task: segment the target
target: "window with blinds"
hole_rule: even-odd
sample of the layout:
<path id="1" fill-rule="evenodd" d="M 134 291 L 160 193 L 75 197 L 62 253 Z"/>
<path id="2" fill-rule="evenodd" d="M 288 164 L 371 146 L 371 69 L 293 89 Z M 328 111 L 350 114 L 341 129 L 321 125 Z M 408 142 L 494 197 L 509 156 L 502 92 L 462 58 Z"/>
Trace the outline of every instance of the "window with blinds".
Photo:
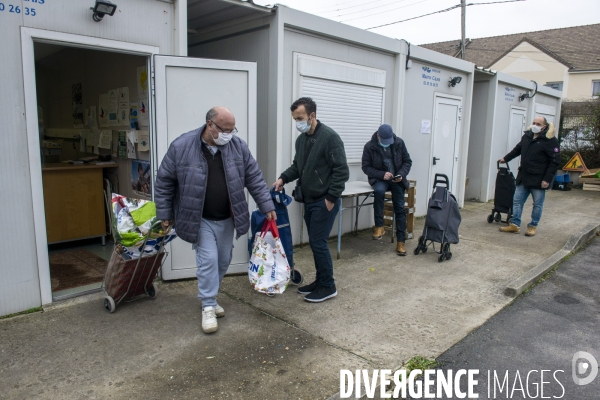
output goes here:
<path id="1" fill-rule="evenodd" d="M 344 144 L 348 163 L 361 161 L 364 146 L 370 139 L 373 134 L 383 122 L 384 88 L 319 78 L 303 76 L 301 80 L 300 89 L 301 96 L 311 97 L 317 104 L 317 117 L 321 122 L 335 130 L 340 136 Z"/>

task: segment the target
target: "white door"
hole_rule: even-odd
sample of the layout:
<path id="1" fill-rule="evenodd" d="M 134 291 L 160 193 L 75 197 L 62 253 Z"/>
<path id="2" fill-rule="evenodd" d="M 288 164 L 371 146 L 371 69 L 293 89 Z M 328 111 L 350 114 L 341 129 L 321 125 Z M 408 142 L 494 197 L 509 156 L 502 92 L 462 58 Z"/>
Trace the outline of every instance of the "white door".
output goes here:
<path id="1" fill-rule="evenodd" d="M 520 142 L 524 131 L 525 131 L 527 123 L 527 111 L 525 108 L 511 107 L 509 122 L 509 129 L 507 141 L 507 148 L 505 154 L 513 150 L 516 145 Z M 518 157 L 508 163 L 511 171 L 516 177 L 520 159 L 519 157 Z"/>
<path id="2" fill-rule="evenodd" d="M 155 173 L 171 142 L 183 133 L 199 127 L 205 123 L 205 115 L 211 107 L 220 105 L 228 107 L 235 116 L 238 136 L 248 143 L 252 154 L 256 155 L 256 63 L 165 56 L 155 56 L 153 61 L 154 79 L 154 97 L 155 101 L 157 162 L 155 168 Z M 178 238 L 170 243 L 169 256 L 165 262 L 162 272 L 163 279 L 169 280 L 195 277 L 196 268 L 195 253 L 192 249 L 192 245 Z M 249 258 L 247 247 L 248 236 L 244 235 L 234 242 L 233 258 L 228 273 L 246 272 Z M 255 208 L 252 198 L 247 194 L 250 210 Z"/>
<path id="3" fill-rule="evenodd" d="M 455 98 L 449 98 L 436 95 L 434 108 L 433 131 L 432 157 L 430 161 L 431 165 L 430 181 L 428 187 L 428 198 L 430 197 L 433 187 L 435 174 L 443 174 L 447 176 L 450 181 L 450 191 L 456 194 L 456 184 L 458 161 L 459 154 L 458 154 L 462 112 L 462 100 Z"/>

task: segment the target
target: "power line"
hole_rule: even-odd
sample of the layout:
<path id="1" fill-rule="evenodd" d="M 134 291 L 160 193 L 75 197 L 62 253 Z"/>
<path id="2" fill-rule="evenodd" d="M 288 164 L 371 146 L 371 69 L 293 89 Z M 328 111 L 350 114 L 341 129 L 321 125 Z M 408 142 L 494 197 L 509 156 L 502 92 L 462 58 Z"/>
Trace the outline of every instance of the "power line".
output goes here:
<path id="1" fill-rule="evenodd" d="M 359 2 L 363 3 L 363 0 L 354 0 L 354 1 L 338 3 L 324 6 L 314 8 L 310 11 L 314 13 L 314 11 L 319 10 L 326 8 L 334 7 L 338 6 L 351 4 Z M 326 12 L 328 11 L 324 11 L 322 12 Z"/>
<path id="2" fill-rule="evenodd" d="M 374 0 L 368 2 L 348 7 L 342 7 L 338 9 L 327 11 L 322 11 L 322 13 L 329 13 L 341 11 L 346 10 L 353 8 L 360 7 L 370 4 L 379 2 L 385 0 Z M 382 7 L 392 5 L 397 0 L 393 0 L 392 3 L 386 4 L 378 7 Z M 370 9 L 377 8 L 377 7 L 374 7 Z M 403 1 L 405 0 L 401 0 L 399 1 Z"/>
<path id="3" fill-rule="evenodd" d="M 364 30 L 369 30 L 396 24 L 407 21 L 425 17 L 439 13 L 449 12 L 454 9 L 461 7 L 461 4 L 460 4 L 441 10 L 418 16 L 402 20 L 384 24 L 368 28 Z M 506 0 L 502 1 L 498 1 L 482 3 L 470 3 L 465 6 L 478 5 L 484 5 L 491 4 L 506 3 L 526 1 L 527 0 Z"/>
<path id="4" fill-rule="evenodd" d="M 349 19 L 338 21 L 341 22 L 345 22 L 360 19 L 377 15 L 386 13 L 403 8 L 409 7 L 417 4 L 425 2 L 431 0 L 421 0 L 411 4 L 406 5 L 388 10 L 376 13 L 371 14 Z M 347 14 L 345 15 L 349 15 L 351 14 Z M 358 11 L 361 12 L 363 11 Z"/>

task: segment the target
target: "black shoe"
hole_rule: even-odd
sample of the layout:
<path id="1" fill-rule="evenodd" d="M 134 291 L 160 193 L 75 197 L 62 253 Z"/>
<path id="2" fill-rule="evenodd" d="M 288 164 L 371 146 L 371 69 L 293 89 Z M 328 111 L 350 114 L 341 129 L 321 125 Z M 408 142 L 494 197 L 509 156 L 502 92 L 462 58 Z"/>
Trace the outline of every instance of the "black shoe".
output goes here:
<path id="1" fill-rule="evenodd" d="M 337 291 L 335 286 L 329 288 L 320 286 L 315 290 L 303 298 L 310 302 L 321 302 L 333 297 L 337 296 Z"/>
<path id="2" fill-rule="evenodd" d="M 316 290 L 318 286 L 318 284 L 316 280 L 315 282 L 311 283 L 311 284 L 300 287 L 297 289 L 298 293 L 305 295 L 306 295 Z"/>

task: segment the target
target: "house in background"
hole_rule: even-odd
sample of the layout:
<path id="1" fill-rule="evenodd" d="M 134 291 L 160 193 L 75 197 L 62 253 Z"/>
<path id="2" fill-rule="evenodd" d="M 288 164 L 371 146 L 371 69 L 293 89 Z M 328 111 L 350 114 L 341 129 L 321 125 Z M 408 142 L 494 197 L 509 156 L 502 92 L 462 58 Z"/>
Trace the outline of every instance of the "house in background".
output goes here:
<path id="1" fill-rule="evenodd" d="M 600 96 L 600 34 L 600 24 L 589 25 L 539 31 L 467 40 L 465 55 L 466 60 L 484 68 L 499 71 L 522 78 L 562 91 L 564 100 L 585 100 Z M 460 57 L 460 40 L 426 44 L 420 46 L 451 56 Z"/>

